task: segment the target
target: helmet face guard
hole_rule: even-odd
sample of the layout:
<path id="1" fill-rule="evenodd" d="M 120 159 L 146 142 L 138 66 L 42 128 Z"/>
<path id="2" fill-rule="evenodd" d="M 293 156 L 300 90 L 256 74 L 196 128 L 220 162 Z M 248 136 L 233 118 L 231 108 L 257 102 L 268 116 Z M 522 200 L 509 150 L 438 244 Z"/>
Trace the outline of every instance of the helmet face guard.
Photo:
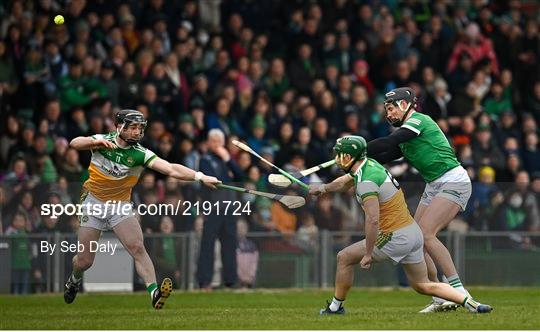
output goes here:
<path id="1" fill-rule="evenodd" d="M 143 115 L 139 112 L 134 110 L 121 110 L 116 116 L 116 121 L 115 121 L 117 125 L 121 124 L 121 127 L 117 131 L 119 137 L 123 140 L 129 145 L 137 145 L 144 136 L 144 132 L 147 126 L 147 122 Z M 125 129 L 132 124 L 138 125 L 142 126 L 140 133 L 136 138 L 127 138 L 122 135 Z"/>

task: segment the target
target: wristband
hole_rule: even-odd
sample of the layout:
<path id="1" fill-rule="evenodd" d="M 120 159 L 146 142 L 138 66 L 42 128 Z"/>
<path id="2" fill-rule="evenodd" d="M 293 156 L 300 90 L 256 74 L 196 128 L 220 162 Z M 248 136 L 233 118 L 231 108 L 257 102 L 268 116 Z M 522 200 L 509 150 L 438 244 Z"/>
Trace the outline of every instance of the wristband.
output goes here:
<path id="1" fill-rule="evenodd" d="M 201 181 L 201 180 L 204 175 L 202 172 L 199 171 L 195 173 L 194 180 L 197 181 Z"/>
<path id="2" fill-rule="evenodd" d="M 322 184 L 319 188 L 319 191 L 323 194 L 327 192 L 326 188 L 326 184 Z"/>

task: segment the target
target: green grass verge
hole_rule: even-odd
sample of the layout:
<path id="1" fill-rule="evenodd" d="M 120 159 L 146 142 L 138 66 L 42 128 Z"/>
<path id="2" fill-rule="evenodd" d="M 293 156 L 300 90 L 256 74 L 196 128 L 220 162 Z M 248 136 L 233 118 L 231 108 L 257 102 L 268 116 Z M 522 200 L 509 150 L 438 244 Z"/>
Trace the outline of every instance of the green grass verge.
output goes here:
<path id="1" fill-rule="evenodd" d="M 354 289 L 350 294 L 345 304 L 348 313 L 343 316 L 319 316 L 318 311 L 332 295 L 332 290 L 261 290 L 245 293 L 218 291 L 211 293 L 187 292 L 174 292 L 162 311 L 157 311 L 151 308 L 148 294 L 80 294 L 73 304 L 67 306 L 60 295 L 0 296 L 0 329 L 238 329 L 430 329 L 480 329 L 540 329 L 540 288 L 474 288 L 470 291 L 480 301 L 493 305 L 493 313 L 483 315 L 469 314 L 462 307 L 455 312 L 431 314 L 420 314 L 416 313 L 431 300 L 408 290 Z"/>

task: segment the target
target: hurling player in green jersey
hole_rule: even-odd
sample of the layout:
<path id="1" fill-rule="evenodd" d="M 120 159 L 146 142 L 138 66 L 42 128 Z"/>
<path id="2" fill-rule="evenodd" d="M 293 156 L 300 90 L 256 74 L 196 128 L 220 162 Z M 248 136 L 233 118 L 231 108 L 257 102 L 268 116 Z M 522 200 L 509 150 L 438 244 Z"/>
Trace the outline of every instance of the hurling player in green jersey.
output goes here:
<path id="1" fill-rule="evenodd" d="M 368 143 L 368 156 L 378 161 L 382 164 L 403 157 L 417 170 L 426 182 L 425 189 L 414 216 L 424 235 L 424 246 L 429 272 L 430 280 L 437 281 L 437 272 L 434 262 L 440 267 L 450 285 L 462 292 L 468 294 L 461 282 L 449 251 L 437 237 L 437 233 L 448 225 L 457 213 L 465 209 L 471 193 L 471 181 L 466 171 L 457 160 L 455 153 L 444 134 L 438 126 L 429 116 L 416 111 L 416 103 L 417 99 L 413 90 L 407 87 L 393 89 L 386 93 L 384 103 L 387 121 L 393 126 L 398 128 L 389 136 L 373 140 Z M 434 298 L 432 303 L 420 312 L 431 312 L 454 309 L 455 305 L 438 298 Z"/>

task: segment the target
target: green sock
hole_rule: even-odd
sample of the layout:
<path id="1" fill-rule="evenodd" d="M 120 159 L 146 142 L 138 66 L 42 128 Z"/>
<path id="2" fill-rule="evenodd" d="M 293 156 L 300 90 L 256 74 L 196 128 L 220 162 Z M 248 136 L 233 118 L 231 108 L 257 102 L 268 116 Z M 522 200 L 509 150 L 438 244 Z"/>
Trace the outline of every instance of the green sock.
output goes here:
<path id="1" fill-rule="evenodd" d="M 82 280 L 84 272 L 78 269 L 74 268 L 72 273 L 73 281 L 78 282 L 81 280 Z"/>
<path id="2" fill-rule="evenodd" d="M 154 292 L 157 288 L 157 283 L 155 282 L 153 283 L 152 283 L 148 285 L 147 286 L 147 290 L 151 297 L 152 297 Z"/>

